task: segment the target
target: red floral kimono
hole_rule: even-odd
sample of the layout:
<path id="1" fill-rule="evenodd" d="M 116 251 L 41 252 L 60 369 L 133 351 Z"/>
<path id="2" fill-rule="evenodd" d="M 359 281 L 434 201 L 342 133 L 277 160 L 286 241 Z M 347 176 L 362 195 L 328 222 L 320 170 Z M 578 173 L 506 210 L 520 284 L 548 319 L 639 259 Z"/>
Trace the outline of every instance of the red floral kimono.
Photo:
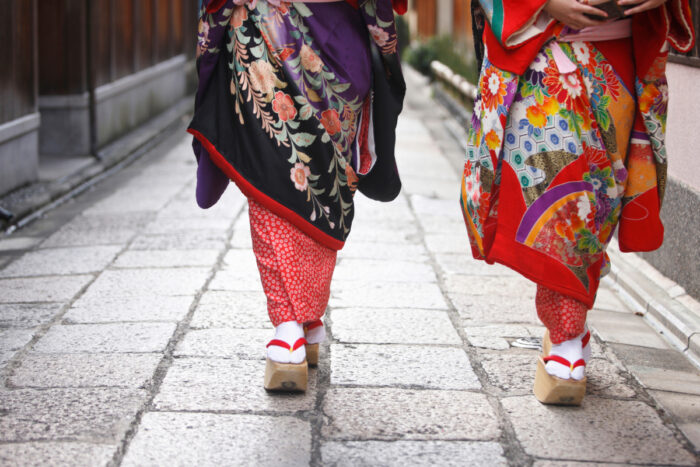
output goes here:
<path id="1" fill-rule="evenodd" d="M 560 42 L 567 30 L 543 11 L 545 0 L 481 0 L 487 21 L 483 37 L 485 53 L 468 145 L 462 186 L 461 203 L 474 257 L 491 263 L 498 262 L 511 267 L 542 286 L 579 301 L 587 308 L 593 307 L 599 281 L 609 263 L 605 250 L 619 223 L 619 243 L 622 251 L 646 251 L 658 248 L 664 238 L 659 213 L 665 185 L 667 155 L 664 140 L 668 93 L 664 69 L 669 45 L 683 52 L 691 49 L 694 39 L 688 0 L 671 0 L 654 10 L 632 16 L 631 37 L 603 42 Z"/>

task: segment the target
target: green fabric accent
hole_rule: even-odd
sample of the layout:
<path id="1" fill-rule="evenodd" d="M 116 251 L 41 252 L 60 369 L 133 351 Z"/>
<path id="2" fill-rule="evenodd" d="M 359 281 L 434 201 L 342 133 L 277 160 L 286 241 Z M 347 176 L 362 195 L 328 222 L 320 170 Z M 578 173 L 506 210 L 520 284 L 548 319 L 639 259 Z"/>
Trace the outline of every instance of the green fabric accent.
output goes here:
<path id="1" fill-rule="evenodd" d="M 504 16 L 504 11 L 503 4 L 502 0 L 494 0 L 493 5 L 493 13 L 491 25 L 493 31 L 496 36 L 501 43 L 504 43 L 505 39 L 503 36 Z"/>

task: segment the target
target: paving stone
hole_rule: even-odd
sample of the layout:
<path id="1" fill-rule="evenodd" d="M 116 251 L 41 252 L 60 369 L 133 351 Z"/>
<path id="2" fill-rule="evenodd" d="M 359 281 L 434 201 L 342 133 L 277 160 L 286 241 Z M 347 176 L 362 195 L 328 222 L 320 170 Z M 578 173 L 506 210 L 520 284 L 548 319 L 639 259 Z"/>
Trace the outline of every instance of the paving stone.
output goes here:
<path id="1" fill-rule="evenodd" d="M 331 291 L 331 299 L 329 303 L 330 307 L 356 307 L 391 308 L 440 309 L 447 309 L 447 304 L 438 285 L 433 283 L 388 283 L 384 282 L 372 283 L 361 281 L 345 281 L 334 285 Z"/>
<path id="2" fill-rule="evenodd" d="M 150 211 L 157 211 L 163 208 L 179 189 L 179 184 L 173 182 L 168 188 L 161 185 L 156 189 L 152 186 L 144 186 L 140 187 L 132 181 L 130 183 L 121 186 L 117 191 L 98 202 L 93 204 L 83 213 L 86 215 L 103 215 L 109 213 L 126 213 Z"/>
<path id="3" fill-rule="evenodd" d="M 265 349 L 266 344 L 273 338 L 273 332 L 269 329 L 241 329 L 213 328 L 215 329 L 190 330 L 178 345 L 175 351 L 175 356 L 193 356 L 250 359 L 265 359 L 266 354 Z"/>
<path id="4" fill-rule="evenodd" d="M 507 350 L 510 346 L 509 342 L 504 338 L 488 336 L 472 336 L 467 338 L 471 346 L 479 348 L 495 350 Z"/>
<path id="5" fill-rule="evenodd" d="M 36 278 L 28 278 L 0 279 L 0 290 L 2 290 L 0 297 L 0 302 L 5 303 L 53 302 L 66 302 L 70 300 L 86 285 L 94 278 L 90 275 L 77 275 L 73 276 L 56 276 Z"/>
<path id="6" fill-rule="evenodd" d="M 523 395 L 532 393 L 537 359 L 540 351 L 513 348 L 505 351 L 479 351 L 481 366 L 487 374 L 490 383 L 505 395 Z M 614 398 L 630 398 L 636 395 L 635 391 L 625 376 L 624 371 L 605 359 L 592 358 L 586 370 L 588 379 L 587 390 L 587 396 L 596 395 Z"/>
<path id="7" fill-rule="evenodd" d="M 14 369 L 9 380 L 14 387 L 109 387 L 142 388 L 151 380 L 158 364 L 162 357 L 158 354 L 151 355 L 119 354 L 77 354 L 55 355 L 29 354 L 23 358 L 19 366 Z"/>
<path id="8" fill-rule="evenodd" d="M 439 177 L 433 177 L 429 178 L 425 177 L 420 174 L 410 177 L 402 171 L 402 190 L 409 195 L 420 195 L 436 199 L 451 200 L 459 200 L 459 187 L 460 181 L 459 177 L 446 172 Z"/>
<path id="9" fill-rule="evenodd" d="M 317 391 L 316 387 L 317 373 L 313 368 L 309 370 L 308 387 L 306 393 L 267 393 L 263 387 L 263 381 L 265 366 L 265 360 L 251 360 L 200 358 L 176 358 L 168 371 L 154 402 L 157 410 L 196 411 L 250 411 L 293 412 L 303 410 L 310 410 L 315 407 Z"/>
<path id="10" fill-rule="evenodd" d="M 321 447 L 322 465 L 345 466 L 403 466 L 407 465 L 416 466 L 453 466 L 457 467 L 470 466 L 504 466 L 508 465 L 503 455 L 503 448 L 496 442 L 427 441 L 350 441 L 346 442 L 324 442 Z"/>
<path id="11" fill-rule="evenodd" d="M 64 322 L 69 323 L 103 323 L 136 321 L 140 322 L 147 321 L 171 321 L 178 322 L 186 316 L 193 301 L 193 296 L 163 296 L 147 295 L 120 297 L 116 296 L 110 296 L 102 297 L 95 294 L 90 296 L 84 296 L 77 300 L 64 316 Z"/>
<path id="12" fill-rule="evenodd" d="M 627 368 L 639 381 L 643 385 L 649 389 L 682 393 L 691 394 L 700 396 L 700 374 L 697 372 L 686 372 L 667 369 L 633 365 L 628 365 Z"/>
<path id="13" fill-rule="evenodd" d="M 425 262 L 428 258 L 426 249 L 420 244 L 402 244 L 353 241 L 349 241 L 343 249 L 339 252 L 338 259 L 351 258 L 363 258 L 377 260 L 398 260 L 420 262 Z"/>
<path id="14" fill-rule="evenodd" d="M 203 294 L 190 323 L 190 328 L 247 328 L 264 329 L 271 328 L 266 306 L 266 298 L 263 292 L 242 292 L 208 291 Z"/>
<path id="15" fill-rule="evenodd" d="M 677 423 L 700 423 L 700 396 L 692 394 L 686 394 L 664 391 L 650 390 L 649 393 L 664 410 L 670 414 Z"/>
<path id="16" fill-rule="evenodd" d="M 372 222 L 362 223 L 354 222 L 350 236 L 348 241 L 348 245 L 355 242 L 366 243 L 382 243 L 405 244 L 412 244 L 416 245 L 422 243 L 422 237 L 415 222 L 411 221 L 406 221 L 398 224 L 394 221 L 383 224 L 372 220 Z"/>
<path id="17" fill-rule="evenodd" d="M 464 325 L 483 325 L 489 323 L 511 323 L 540 324 L 537 315 L 534 298 L 525 297 L 521 298 L 492 295 L 476 295 L 457 293 L 451 293 L 447 296 L 453 304 L 462 318 Z"/>
<path id="18" fill-rule="evenodd" d="M 632 311 L 619 297 L 614 291 L 607 287 L 600 287 L 598 291 L 594 305 L 594 309 L 599 310 L 631 313 Z"/>
<path id="19" fill-rule="evenodd" d="M 331 348 L 331 385 L 390 386 L 435 389 L 479 389 L 481 386 L 463 349 L 428 346 L 392 345 L 353 345 L 333 344 Z"/>
<path id="20" fill-rule="evenodd" d="M 416 215 L 418 222 L 425 234 L 442 234 L 449 233 L 457 235 L 461 234 L 466 235 L 466 230 L 462 215 L 458 212 L 457 216 L 452 215 L 448 216 L 421 213 Z M 444 200 L 454 203 L 454 200 Z M 467 256 L 462 259 L 467 259 Z"/>
<path id="21" fill-rule="evenodd" d="M 428 234 L 424 236 L 428 250 L 433 253 L 442 253 L 460 254 L 466 257 L 470 254 L 470 247 L 466 229 L 464 232 L 457 234 Z"/>
<path id="22" fill-rule="evenodd" d="M 602 340 L 609 342 L 661 349 L 667 349 L 668 345 L 660 335 L 656 332 L 645 322 L 643 318 L 634 314 L 619 313 L 606 311 L 591 310 L 588 314 L 588 324 L 597 331 Z"/>
<path id="23" fill-rule="evenodd" d="M 32 338 L 35 332 L 35 329 L 12 328 L 8 329 L 0 329 L 0 352 L 13 353 L 25 346 Z"/>
<path id="24" fill-rule="evenodd" d="M 500 435 L 498 419 L 484 395 L 465 391 L 415 390 L 388 388 L 331 388 L 326 394 L 323 405 L 323 412 L 328 418 L 322 432 L 325 437 L 332 440 L 417 440 L 421 439 L 440 440 L 480 440 L 489 441 L 497 439 Z"/>
<path id="25" fill-rule="evenodd" d="M 74 246 L 87 245 L 91 246 L 112 244 L 123 245 L 129 242 L 144 225 L 152 220 L 152 213 L 128 213 L 117 215 L 100 215 L 80 216 L 66 224 L 44 241 L 40 246 L 45 247 Z"/>
<path id="26" fill-rule="evenodd" d="M 252 240 L 250 230 L 242 230 L 234 229 L 234 232 L 229 242 L 229 244 L 232 248 L 237 249 L 247 250 L 252 252 Z"/>
<path id="27" fill-rule="evenodd" d="M 259 273 L 254 263 L 251 268 L 244 265 L 236 266 L 225 266 L 218 271 L 208 286 L 208 290 L 229 291 L 262 291 L 262 285 Z M 234 251 L 242 251 L 240 250 L 231 250 Z"/>
<path id="28" fill-rule="evenodd" d="M 41 238 L 31 237 L 23 237 L 13 236 L 11 237 L 7 237 L 0 240 L 0 251 L 25 250 L 31 249 L 38 244 L 41 240 Z"/>
<path id="29" fill-rule="evenodd" d="M 461 340 L 451 323 L 447 312 L 435 310 L 393 309 L 341 308 L 336 308 L 331 311 L 333 338 L 338 341 L 345 343 L 410 344 L 446 344 L 461 345 Z"/>
<path id="30" fill-rule="evenodd" d="M 73 465 L 77 466 L 100 465 L 106 465 L 112 458 L 118 447 L 116 443 L 111 445 L 70 442 L 32 442 L 28 443 L 0 444 L 0 465 L 9 467 L 32 466 L 66 466 Z"/>
<path id="31" fill-rule="evenodd" d="M 143 228 L 142 233 L 147 235 L 160 234 L 169 234 L 179 232 L 185 232 L 195 230 L 220 231 L 227 231 L 232 225 L 231 219 L 215 217 L 211 217 L 199 218 L 194 222 L 182 217 L 166 217 L 158 215 L 158 217 Z"/>
<path id="32" fill-rule="evenodd" d="M 120 251 L 121 247 L 115 246 L 96 246 L 94 247 L 83 247 L 44 249 L 28 252 L 5 268 L 0 271 L 0 277 L 19 277 L 57 275 L 71 275 L 102 271 L 110 264 Z"/>
<path id="33" fill-rule="evenodd" d="M 219 253 L 217 250 L 206 250 L 196 249 L 194 250 L 159 250 L 147 251 L 133 250 L 127 251 L 121 254 L 114 263 L 113 267 L 118 268 L 162 268 L 177 267 L 200 266 L 212 266 L 216 263 Z"/>
<path id="34" fill-rule="evenodd" d="M 362 259 L 343 258 L 338 264 L 333 274 L 333 283 L 336 284 L 340 281 L 346 281 L 359 280 L 375 282 L 437 282 L 437 278 L 433 269 L 429 264 L 406 261 L 389 260 L 381 261 Z"/>
<path id="35" fill-rule="evenodd" d="M 127 466 L 153 466 L 172 465 L 176 458 L 178 465 L 219 466 L 225 465 L 248 466 L 308 466 L 311 460 L 311 428 L 309 422 L 290 417 L 274 417 L 249 415 L 169 413 L 146 413 L 143 418 L 140 427 L 127 452 L 122 465 Z"/>
<path id="36" fill-rule="evenodd" d="M 489 264 L 484 261 L 475 260 L 470 257 L 463 254 L 449 254 L 441 253 L 435 255 L 435 260 L 445 274 L 450 275 L 459 274 L 477 276 L 494 276 L 502 278 L 505 276 L 518 276 L 518 273 L 500 264 Z"/>
<path id="37" fill-rule="evenodd" d="M 700 451 L 700 423 L 682 423 L 677 425 L 678 427 L 688 439 L 693 446 L 696 453 Z"/>
<path id="38" fill-rule="evenodd" d="M 63 304 L 59 303 L 44 303 L 42 304 L 0 304 L 0 328 L 9 327 L 24 327 L 26 328 L 39 326 L 51 320 L 61 311 Z"/>
<path id="39" fill-rule="evenodd" d="M 139 409 L 148 397 L 147 391 L 130 389 L 77 388 L 46 390 L 24 389 L 0 392 L 0 411 L 3 415 L 0 419 L 0 441 L 6 442 L 65 439 L 103 443 L 117 442 L 121 440 Z"/>
<path id="40" fill-rule="evenodd" d="M 129 246 L 129 250 L 198 250 L 220 250 L 224 248 L 229 234 L 225 231 L 193 230 L 194 231 L 175 232 L 167 234 L 145 235 L 140 235 L 134 238 L 133 242 Z"/>
<path id="41" fill-rule="evenodd" d="M 460 213 L 460 209 L 458 201 L 454 200 L 445 200 L 429 198 L 419 195 L 412 195 L 410 198 L 413 209 L 417 215 L 426 214 L 438 215 L 447 218 Z"/>
<path id="42" fill-rule="evenodd" d="M 566 461 L 535 461 L 532 467 L 591 467 L 591 463 L 584 462 Z M 607 463 L 597 462 L 594 465 L 597 467 L 620 467 L 625 466 L 630 464 L 611 463 Z"/>
<path id="43" fill-rule="evenodd" d="M 160 352 L 164 351 L 175 330 L 175 323 L 118 323 L 113 324 L 91 324 L 57 325 L 52 327 L 34 346 L 34 351 L 41 353 L 77 353 L 81 352 L 96 353 Z"/>
<path id="44" fill-rule="evenodd" d="M 195 226 L 199 219 L 227 219 L 232 220 L 239 216 L 244 206 L 247 206 L 247 199 L 234 186 L 230 186 L 215 205 L 206 210 L 202 209 L 196 204 L 194 188 L 183 198 L 174 199 L 166 206 L 158 212 L 157 218 L 180 218 L 189 223 Z M 194 174 L 194 168 L 191 173 Z"/>
<path id="45" fill-rule="evenodd" d="M 539 329 L 535 332 L 531 332 L 526 326 L 513 324 L 494 324 L 496 325 L 472 326 L 465 326 L 464 329 L 468 338 L 475 337 L 505 337 L 514 338 L 537 337 L 541 337 L 545 331 L 540 332 Z"/>
<path id="46" fill-rule="evenodd" d="M 517 298 L 523 301 L 531 300 L 534 301 L 536 290 L 536 285 L 532 282 L 520 276 L 504 277 L 479 276 L 455 274 L 447 277 L 445 281 L 443 289 L 451 293 L 469 294 L 475 296 L 483 295 L 494 296 L 504 296 Z"/>
<path id="47" fill-rule="evenodd" d="M 670 349 L 660 349 L 645 347 L 639 347 L 634 345 L 614 344 L 608 344 L 608 347 L 613 349 L 615 355 L 628 366 L 643 366 L 653 368 L 661 368 L 678 371 L 687 372 L 694 372 L 698 370 L 685 358 L 680 358 L 677 351 Z"/>
<path id="48" fill-rule="evenodd" d="M 176 269 L 150 269 L 108 270 L 102 273 L 86 292 L 84 298 L 101 299 L 107 297 L 150 296 L 173 296 L 194 295 L 204 284 L 210 271 L 208 268 L 180 268 Z"/>
<path id="49" fill-rule="evenodd" d="M 518 440 L 528 454 L 536 457 L 563 460 L 679 465 L 694 465 L 694 457 L 685 450 L 651 407 L 641 402 L 614 400 L 587 396 L 580 409 L 542 405 L 531 395 L 503 399 L 502 404 L 514 428 Z"/>

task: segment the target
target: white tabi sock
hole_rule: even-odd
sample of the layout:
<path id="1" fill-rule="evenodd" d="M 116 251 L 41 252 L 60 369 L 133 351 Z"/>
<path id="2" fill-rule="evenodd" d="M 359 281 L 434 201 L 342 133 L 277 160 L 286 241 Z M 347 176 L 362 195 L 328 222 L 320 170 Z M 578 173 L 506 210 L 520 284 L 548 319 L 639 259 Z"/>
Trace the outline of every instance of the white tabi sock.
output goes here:
<path id="1" fill-rule="evenodd" d="M 563 342 L 559 344 L 552 344 L 550 355 L 557 355 L 567 360 L 572 364 L 584 357 L 584 351 L 582 345 L 582 340 L 588 331 L 584 329 L 584 332 L 572 339 Z M 585 366 L 574 367 L 573 371 L 568 367 L 560 363 L 553 361 L 546 362 L 545 368 L 548 374 L 564 379 L 582 380 L 585 375 Z M 587 350 L 588 356 L 590 358 L 590 343 Z M 583 359 L 585 360 L 587 364 L 587 359 Z"/>
<path id="2" fill-rule="evenodd" d="M 287 348 L 274 345 L 267 347 L 267 357 L 271 360 L 280 363 L 287 363 L 298 364 L 304 362 L 306 358 L 306 351 L 303 345 L 291 353 L 289 349 L 299 339 L 304 337 L 303 325 L 295 321 L 289 321 L 280 324 L 275 329 L 274 339 L 280 340 L 287 343 Z"/>
<path id="3" fill-rule="evenodd" d="M 322 325 L 308 330 L 306 333 L 306 339 L 309 344 L 319 344 L 325 341 L 326 337 L 325 327 L 326 326 Z"/>

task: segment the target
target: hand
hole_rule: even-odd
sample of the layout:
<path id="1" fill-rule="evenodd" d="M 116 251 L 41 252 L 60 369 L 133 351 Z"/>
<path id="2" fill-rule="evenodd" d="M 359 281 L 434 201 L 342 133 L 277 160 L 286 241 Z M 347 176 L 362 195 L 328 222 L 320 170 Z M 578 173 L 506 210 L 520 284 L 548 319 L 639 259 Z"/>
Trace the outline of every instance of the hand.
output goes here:
<path id="1" fill-rule="evenodd" d="M 585 27 L 596 26 L 602 24 L 607 16 L 607 13 L 592 6 L 603 3 L 605 3 L 610 0 L 588 0 L 584 3 L 576 0 L 548 0 L 543 9 L 555 19 L 569 27 L 575 29 L 582 29 Z M 601 17 L 600 21 L 591 19 L 583 14 L 588 14 Z M 662 0 L 619 0 L 622 1 L 660 1 Z"/>
<path id="2" fill-rule="evenodd" d="M 627 6 L 638 5 L 625 11 L 625 16 L 631 15 L 652 9 L 653 9 L 664 4 L 668 0 L 618 0 L 618 5 L 623 6 Z"/>

